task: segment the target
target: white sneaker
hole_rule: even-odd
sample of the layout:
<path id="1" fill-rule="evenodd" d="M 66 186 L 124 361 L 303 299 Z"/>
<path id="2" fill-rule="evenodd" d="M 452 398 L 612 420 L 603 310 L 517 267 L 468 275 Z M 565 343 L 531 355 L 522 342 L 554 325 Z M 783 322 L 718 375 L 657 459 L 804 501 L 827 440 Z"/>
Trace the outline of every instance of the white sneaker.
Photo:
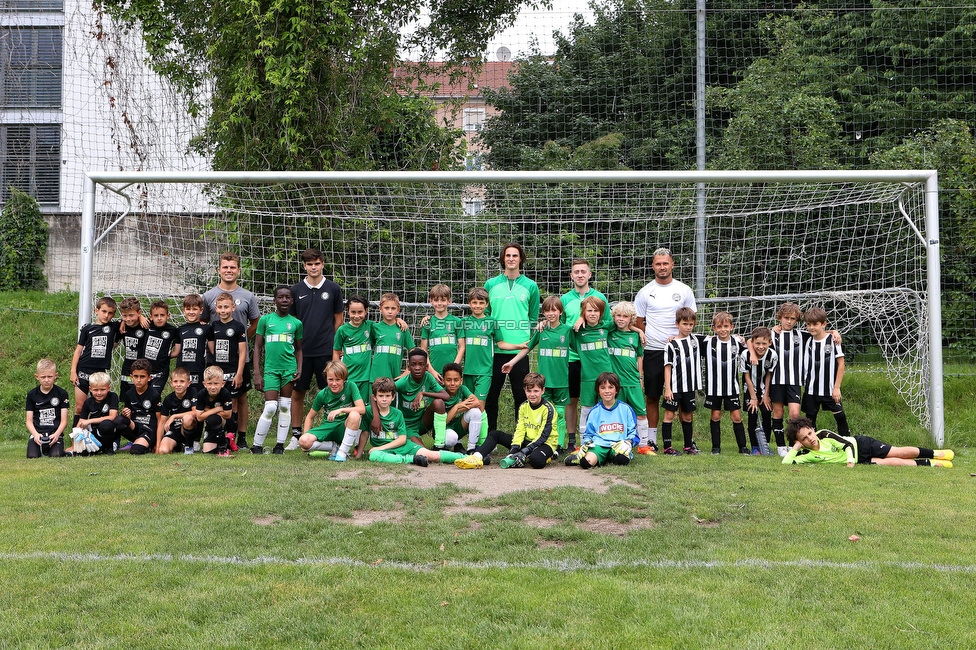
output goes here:
<path id="1" fill-rule="evenodd" d="M 299 437 L 292 436 L 290 441 L 285 448 L 286 451 L 293 451 L 299 449 Z"/>
<path id="2" fill-rule="evenodd" d="M 194 452 L 193 446 L 186 446 L 188 447 L 184 447 L 184 454 L 187 455 L 192 455 Z"/>
<path id="3" fill-rule="evenodd" d="M 194 452 L 199 452 L 201 449 L 201 445 L 199 441 L 194 441 L 193 444 L 193 448 Z"/>
<path id="4" fill-rule="evenodd" d="M 789 449 L 791 449 L 787 446 L 778 446 L 777 448 L 777 452 L 780 457 L 784 457 L 789 453 Z"/>

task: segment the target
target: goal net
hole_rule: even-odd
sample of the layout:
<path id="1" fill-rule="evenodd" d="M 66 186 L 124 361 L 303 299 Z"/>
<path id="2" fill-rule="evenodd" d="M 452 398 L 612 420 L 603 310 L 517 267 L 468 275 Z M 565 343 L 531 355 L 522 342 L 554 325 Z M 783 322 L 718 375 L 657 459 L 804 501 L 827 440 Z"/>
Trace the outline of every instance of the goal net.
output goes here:
<path id="1" fill-rule="evenodd" d="M 586 258 L 594 268 L 593 284 L 613 301 L 630 300 L 653 277 L 649 256 L 660 245 L 673 251 L 676 278 L 698 290 L 699 331 L 708 332 L 714 311 L 732 312 L 737 333 L 747 335 L 755 326 L 774 326 L 776 307 L 785 300 L 826 309 L 830 327 L 842 332 L 849 360 L 875 354 L 895 389 L 924 427 L 932 425 L 930 328 L 924 174 L 905 180 L 843 180 L 839 173 L 818 180 L 762 182 L 777 173 L 703 174 L 701 186 L 686 177 L 658 173 L 442 173 L 386 174 L 201 174 L 165 182 L 166 174 L 89 174 L 99 182 L 89 202 L 93 229 L 91 265 L 81 264 L 82 323 L 90 318 L 92 300 L 106 294 L 180 300 L 187 292 L 202 292 L 216 283 L 216 257 L 226 249 L 243 255 L 242 285 L 264 299 L 268 311 L 275 284 L 294 284 L 303 274 L 298 254 L 309 246 L 323 250 L 327 276 L 340 284 L 346 296 L 360 294 L 375 303 L 384 291 L 399 294 L 408 323 L 429 312 L 426 294 L 435 283 L 448 284 L 460 314 L 468 290 L 500 272 L 499 249 L 507 241 L 521 242 L 529 256 L 524 273 L 537 282 L 543 296 L 567 292 L 571 259 Z"/>

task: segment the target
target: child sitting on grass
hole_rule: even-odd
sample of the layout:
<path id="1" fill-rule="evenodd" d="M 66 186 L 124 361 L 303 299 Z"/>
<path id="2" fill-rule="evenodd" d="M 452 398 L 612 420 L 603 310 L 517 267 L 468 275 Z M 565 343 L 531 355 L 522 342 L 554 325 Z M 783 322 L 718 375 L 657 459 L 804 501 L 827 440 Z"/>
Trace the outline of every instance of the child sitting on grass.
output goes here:
<path id="1" fill-rule="evenodd" d="M 633 407 L 617 399 L 622 389 L 620 379 L 612 371 L 599 374 L 596 384 L 601 401 L 589 412 L 582 438 L 582 446 L 574 453 L 567 457 L 565 463 L 568 467 L 576 465 L 584 469 L 589 469 L 610 462 L 616 465 L 628 465 L 633 456 L 632 448 L 641 441 L 637 426 L 637 417 Z"/>
<path id="2" fill-rule="evenodd" d="M 808 418 L 796 418 L 789 421 L 786 432 L 787 438 L 792 446 L 783 459 L 783 464 L 826 463 L 846 463 L 849 468 L 857 464 L 952 467 L 951 461 L 954 457 L 954 452 L 950 449 L 938 450 L 916 447 L 896 447 L 867 436 L 842 436 L 827 430 L 816 431 Z"/>
<path id="3" fill-rule="evenodd" d="M 380 429 L 378 433 L 371 434 L 370 441 L 373 446 L 369 453 L 368 459 L 373 462 L 397 464 L 413 464 L 426 467 L 430 461 L 452 464 L 456 460 L 463 457 L 463 454 L 447 451 L 438 451 L 430 450 L 409 439 L 402 411 L 391 406 L 398 393 L 392 378 L 380 377 L 373 384 L 373 398 L 371 406 L 367 408 L 364 422 L 369 423 L 373 422 L 373 410 L 379 415 Z"/>

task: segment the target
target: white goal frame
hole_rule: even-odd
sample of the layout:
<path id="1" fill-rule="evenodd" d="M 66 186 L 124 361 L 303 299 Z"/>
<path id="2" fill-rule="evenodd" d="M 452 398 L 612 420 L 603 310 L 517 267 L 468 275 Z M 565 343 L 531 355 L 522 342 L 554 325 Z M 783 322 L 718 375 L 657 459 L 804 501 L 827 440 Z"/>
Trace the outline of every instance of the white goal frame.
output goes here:
<path id="1" fill-rule="evenodd" d="M 126 172 L 90 171 L 86 173 L 83 201 L 80 250 L 79 328 L 90 320 L 93 295 L 93 273 L 95 248 L 108 232 L 95 239 L 96 185 L 121 195 L 126 187 L 138 184 L 181 183 L 273 184 L 290 183 L 452 183 L 475 184 L 508 183 L 694 183 L 703 188 L 705 184 L 872 182 L 924 184 L 925 232 L 915 231 L 925 248 L 928 312 L 930 432 L 936 447 L 944 444 L 944 409 L 938 194 L 938 175 L 936 170 L 855 171 L 845 170 L 824 171 L 697 171 L 677 172 L 593 171 L 558 172 L 204 172 Z M 124 213 L 110 226 L 109 230 L 124 219 Z"/>

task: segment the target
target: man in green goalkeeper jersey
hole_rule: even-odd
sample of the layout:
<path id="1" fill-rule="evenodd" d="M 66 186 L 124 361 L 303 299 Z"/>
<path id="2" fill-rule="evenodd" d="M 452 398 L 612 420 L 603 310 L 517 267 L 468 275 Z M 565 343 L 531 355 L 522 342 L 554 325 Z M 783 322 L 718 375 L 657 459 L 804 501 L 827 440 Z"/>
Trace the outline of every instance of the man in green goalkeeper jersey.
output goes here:
<path id="1" fill-rule="evenodd" d="M 497 340 L 516 345 L 527 343 L 539 317 L 540 295 L 538 285 L 521 273 L 526 258 L 524 250 L 520 244 L 512 242 L 503 246 L 499 259 L 503 272 L 486 282 L 485 287 L 489 295 L 488 315 L 496 322 Z M 526 398 L 523 386 L 524 377 L 530 372 L 528 358 L 521 359 L 507 374 L 502 371 L 502 366 L 514 356 L 512 350 L 503 350 L 496 345 L 491 383 L 485 404 L 489 430 L 497 427 L 498 399 L 507 377 L 509 376 L 513 395 L 514 407 L 517 411 Z"/>

